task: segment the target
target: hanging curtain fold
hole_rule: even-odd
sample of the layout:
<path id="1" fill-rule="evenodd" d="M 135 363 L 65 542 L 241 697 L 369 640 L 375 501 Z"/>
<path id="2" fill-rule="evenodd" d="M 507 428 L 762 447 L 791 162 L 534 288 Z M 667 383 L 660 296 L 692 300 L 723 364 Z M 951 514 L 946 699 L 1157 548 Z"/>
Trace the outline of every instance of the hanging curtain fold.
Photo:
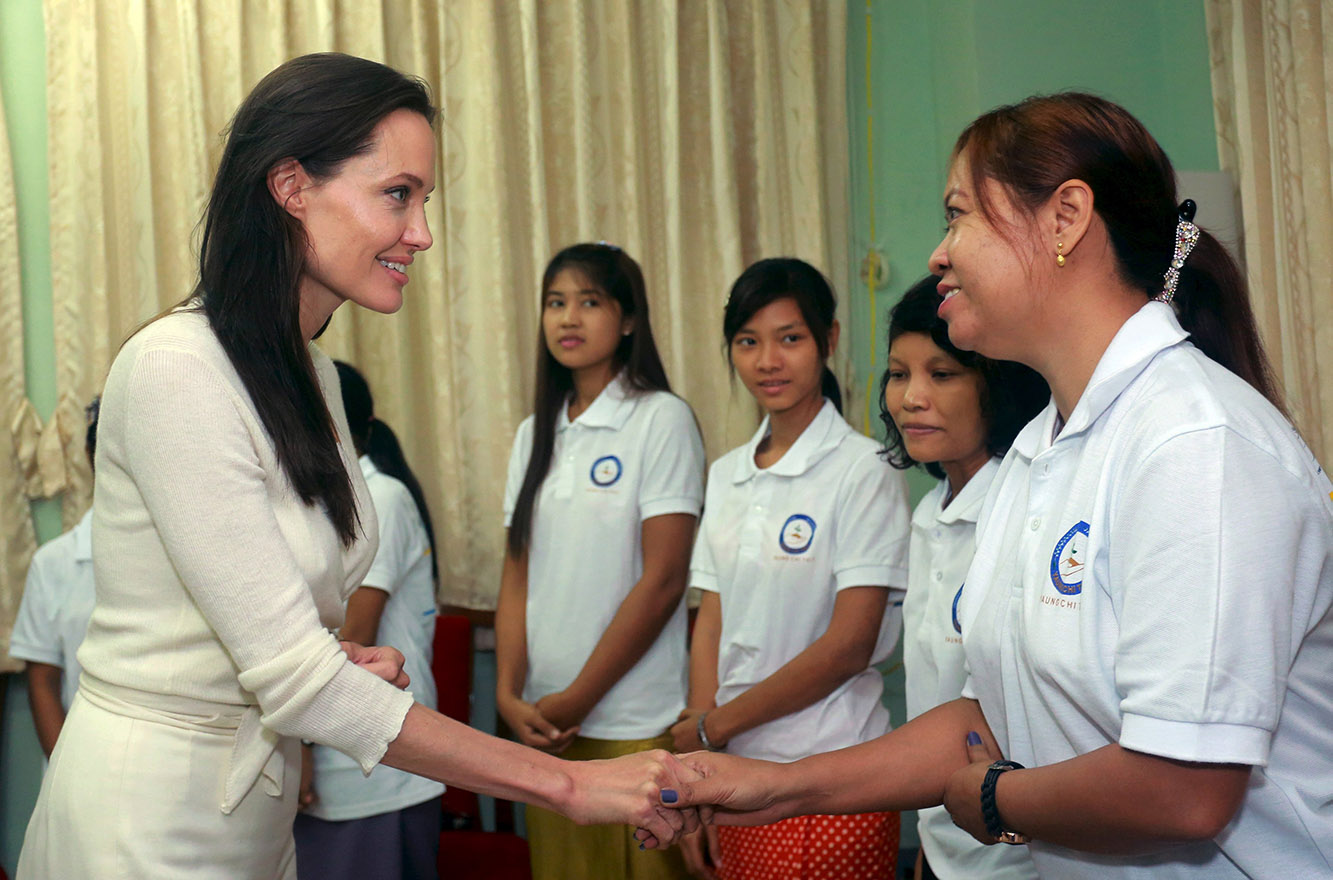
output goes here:
<path id="1" fill-rule="evenodd" d="M 1295 423 L 1323 465 L 1333 465 L 1333 297 L 1328 289 L 1333 268 L 1333 82 L 1333 4 L 1319 0 L 1208 0 L 1206 5 L 1220 165 L 1236 179 L 1243 226 L 1243 251 L 1255 308 L 1265 344 L 1282 381 Z"/>
<path id="2" fill-rule="evenodd" d="M 16 671 L 22 664 L 9 659 L 9 644 L 26 574 L 36 542 L 27 499 L 29 490 L 41 484 L 35 465 L 40 425 L 26 397 L 23 358 L 23 331 L 16 198 L 3 102 L 0 96 L 0 327 L 4 327 L 10 341 L 0 348 L 0 476 L 0 673 Z"/>

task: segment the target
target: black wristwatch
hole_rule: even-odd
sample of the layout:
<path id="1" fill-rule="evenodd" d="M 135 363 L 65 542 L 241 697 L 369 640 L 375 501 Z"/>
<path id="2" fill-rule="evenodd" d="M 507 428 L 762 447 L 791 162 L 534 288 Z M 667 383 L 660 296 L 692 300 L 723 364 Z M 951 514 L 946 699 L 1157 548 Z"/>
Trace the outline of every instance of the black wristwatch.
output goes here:
<path id="1" fill-rule="evenodd" d="M 1029 838 L 1021 833 L 1005 829 L 1000 819 L 996 802 L 996 785 L 998 777 L 1005 772 L 1016 769 L 1025 769 L 1021 764 L 1008 760 L 1000 760 L 990 765 L 982 782 L 980 795 L 982 816 L 985 823 L 986 831 L 999 842 L 1014 845 L 1029 843 Z"/>

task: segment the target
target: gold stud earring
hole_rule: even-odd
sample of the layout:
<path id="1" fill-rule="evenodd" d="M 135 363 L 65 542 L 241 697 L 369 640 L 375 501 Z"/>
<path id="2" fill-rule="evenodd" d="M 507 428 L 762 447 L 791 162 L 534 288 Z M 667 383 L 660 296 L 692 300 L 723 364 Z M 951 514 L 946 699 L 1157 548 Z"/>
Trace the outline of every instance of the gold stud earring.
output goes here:
<path id="1" fill-rule="evenodd" d="M 1066 259 L 1062 252 L 1063 246 L 1063 242 L 1057 242 L 1057 250 L 1056 263 L 1058 267 L 1063 268 L 1066 262 Z"/>

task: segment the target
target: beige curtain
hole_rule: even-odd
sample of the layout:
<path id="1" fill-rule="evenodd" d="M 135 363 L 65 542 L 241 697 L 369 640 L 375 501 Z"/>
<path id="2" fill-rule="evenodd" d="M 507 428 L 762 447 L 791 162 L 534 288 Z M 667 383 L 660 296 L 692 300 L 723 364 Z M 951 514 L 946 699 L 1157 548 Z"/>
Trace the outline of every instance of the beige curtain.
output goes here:
<path id="1" fill-rule="evenodd" d="M 35 435 L 35 418 L 26 399 L 23 357 L 23 339 L 16 199 L 3 103 L 0 97 L 0 327 L 4 328 L 7 342 L 0 348 L 0 433 L 0 673 L 14 671 L 23 665 L 9 658 L 10 639 L 29 561 L 36 544 L 25 488 L 26 481 L 23 444 L 31 446 Z"/>
<path id="2" fill-rule="evenodd" d="M 62 418 L 71 420 L 99 385 L 120 341 L 136 323 L 186 294 L 195 279 L 193 234 L 229 115 L 260 75 L 290 56 L 330 48 L 378 59 L 430 81 L 440 106 L 438 189 L 427 210 L 436 244 L 415 264 L 402 315 L 391 317 L 342 310 L 321 345 L 364 368 L 376 394 L 378 414 L 396 428 L 435 512 L 445 602 L 478 608 L 492 607 L 502 550 L 501 505 L 511 434 L 530 407 L 540 273 L 555 249 L 580 240 L 608 240 L 638 258 L 648 279 L 654 329 L 675 389 L 693 405 L 713 457 L 753 431 L 756 412 L 744 391 L 732 387 L 721 351 L 721 310 L 731 281 L 750 260 L 779 253 L 805 257 L 826 271 L 845 294 L 847 191 L 843 2 L 750 0 L 650 3 L 610 0 L 257 2 L 47 0 L 52 236 Z M 87 482 L 71 437 L 71 517 Z"/>
<path id="3" fill-rule="evenodd" d="M 1243 251 L 1265 344 L 1279 371 L 1295 421 L 1324 467 L 1333 466 L 1333 145 L 1333 5 L 1325 0 L 1210 0 L 1206 3 L 1215 109 L 1221 165 L 1237 180 L 1243 223 Z"/>

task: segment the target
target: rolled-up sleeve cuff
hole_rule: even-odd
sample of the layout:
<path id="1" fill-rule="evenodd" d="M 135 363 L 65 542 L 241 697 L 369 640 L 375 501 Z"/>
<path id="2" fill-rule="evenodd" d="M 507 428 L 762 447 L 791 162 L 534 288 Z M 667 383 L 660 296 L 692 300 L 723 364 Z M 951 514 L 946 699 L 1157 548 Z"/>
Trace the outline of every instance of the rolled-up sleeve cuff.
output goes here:
<path id="1" fill-rule="evenodd" d="M 1231 763 L 1266 767 L 1272 732 L 1262 728 L 1237 724 L 1180 722 L 1127 713 L 1123 718 L 1119 744 L 1127 749 L 1170 759 L 1207 763 Z"/>
<path id="2" fill-rule="evenodd" d="M 689 514 L 697 517 L 702 507 L 701 499 L 682 496 L 651 500 L 640 504 L 640 521 L 654 517 L 671 514 Z"/>
<path id="3" fill-rule="evenodd" d="M 837 590 L 861 586 L 877 586 L 882 587 L 899 586 L 907 581 L 905 576 L 900 576 L 899 570 L 895 566 L 881 565 L 865 565 L 847 568 L 835 573 L 835 582 Z"/>

